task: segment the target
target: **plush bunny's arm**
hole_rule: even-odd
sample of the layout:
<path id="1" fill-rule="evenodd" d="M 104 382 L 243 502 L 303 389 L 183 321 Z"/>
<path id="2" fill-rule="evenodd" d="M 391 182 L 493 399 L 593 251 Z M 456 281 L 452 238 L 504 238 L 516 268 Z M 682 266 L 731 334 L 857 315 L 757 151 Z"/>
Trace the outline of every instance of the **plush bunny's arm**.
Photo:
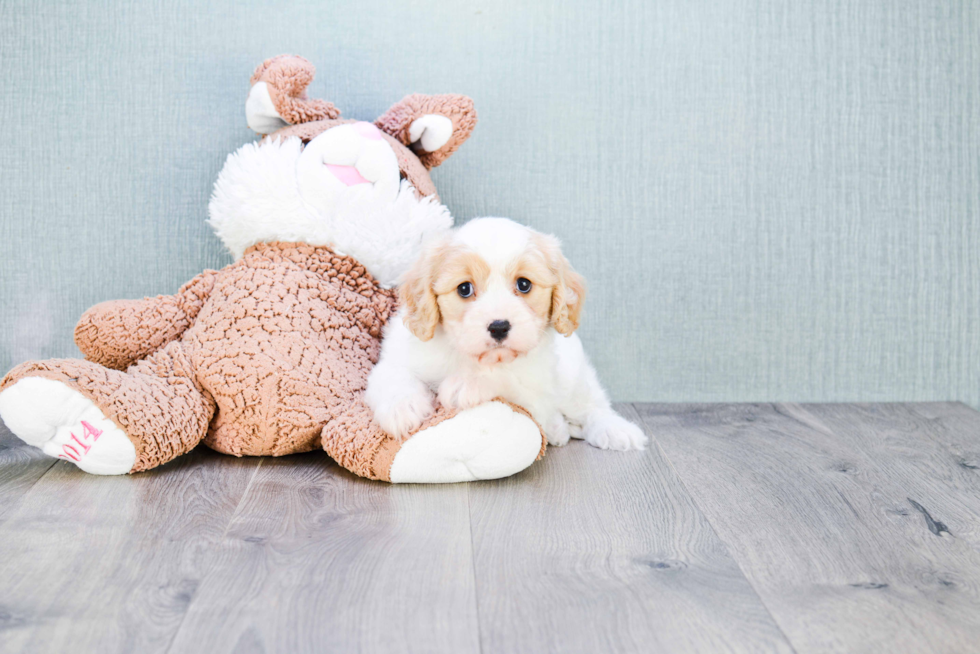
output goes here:
<path id="1" fill-rule="evenodd" d="M 185 284 L 176 295 L 132 300 L 107 301 L 94 306 L 85 312 L 76 326 L 74 336 L 77 345 L 87 359 L 113 369 L 124 370 L 138 360 L 151 354 L 177 338 L 192 325 L 213 287 L 216 275 L 215 271 L 206 271 Z"/>

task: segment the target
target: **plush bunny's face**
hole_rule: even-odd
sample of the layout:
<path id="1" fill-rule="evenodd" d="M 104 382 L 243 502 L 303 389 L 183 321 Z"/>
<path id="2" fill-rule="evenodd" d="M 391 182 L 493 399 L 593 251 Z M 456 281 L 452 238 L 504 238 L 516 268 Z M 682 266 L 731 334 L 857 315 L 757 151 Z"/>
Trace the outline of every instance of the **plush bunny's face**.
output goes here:
<path id="1" fill-rule="evenodd" d="M 300 191 L 306 201 L 322 212 L 330 212 L 342 196 L 370 194 L 379 202 L 393 202 L 400 190 L 401 176 L 397 158 L 392 148 L 373 124 L 365 122 L 353 122 L 331 127 L 307 143 L 297 163 L 297 178 Z"/>

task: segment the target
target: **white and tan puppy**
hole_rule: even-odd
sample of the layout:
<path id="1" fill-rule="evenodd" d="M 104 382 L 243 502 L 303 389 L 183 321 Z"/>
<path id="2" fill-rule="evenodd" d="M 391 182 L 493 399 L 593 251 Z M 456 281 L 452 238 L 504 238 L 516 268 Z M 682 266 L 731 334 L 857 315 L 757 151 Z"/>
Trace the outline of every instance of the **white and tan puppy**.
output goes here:
<path id="1" fill-rule="evenodd" d="M 638 427 L 615 414 L 575 332 L 585 294 L 584 281 L 563 256 L 557 239 L 503 218 L 483 218 L 472 221 L 429 245 L 400 286 L 401 311 L 386 327 L 380 360 L 370 375 L 365 398 L 381 428 L 396 438 L 404 438 L 433 413 L 435 399 L 448 408 L 468 409 L 499 396 L 526 408 L 541 426 L 551 445 L 565 445 L 570 437 L 583 438 L 595 447 L 621 450 L 642 449 L 648 439 Z"/>

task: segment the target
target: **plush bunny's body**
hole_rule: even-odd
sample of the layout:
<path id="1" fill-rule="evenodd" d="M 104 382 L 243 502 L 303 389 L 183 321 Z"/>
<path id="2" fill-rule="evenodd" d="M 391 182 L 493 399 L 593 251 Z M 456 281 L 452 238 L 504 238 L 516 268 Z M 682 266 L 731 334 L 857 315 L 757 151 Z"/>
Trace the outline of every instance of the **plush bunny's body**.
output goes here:
<path id="1" fill-rule="evenodd" d="M 445 482 L 505 476 L 527 467 L 544 449 L 540 430 L 522 409 L 496 401 L 456 414 L 441 409 L 405 443 L 390 438 L 375 425 L 360 396 L 379 353 L 383 326 L 396 307 L 392 286 L 427 239 L 451 226 L 451 218 L 437 199 L 425 163 L 438 164 L 466 138 L 475 120 L 467 99 L 457 96 L 410 96 L 373 124 L 339 120 L 332 104 L 304 98 L 313 67 L 298 57 L 279 57 L 258 67 L 249 100 L 249 123 L 281 127 L 275 136 L 231 155 L 217 183 L 210 210 L 212 226 L 239 260 L 219 271 L 205 271 L 183 286 L 176 295 L 101 303 L 82 315 L 74 336 L 86 359 L 27 362 L 13 369 L 0 384 L 0 415 L 18 437 L 93 473 L 118 474 L 151 469 L 203 443 L 230 455 L 282 455 L 322 448 L 339 463 L 360 476 L 389 481 Z M 405 145 L 415 141 L 436 149 L 420 158 Z M 418 106 L 447 111 L 418 116 Z M 295 126 L 282 116 L 309 118 Z"/>

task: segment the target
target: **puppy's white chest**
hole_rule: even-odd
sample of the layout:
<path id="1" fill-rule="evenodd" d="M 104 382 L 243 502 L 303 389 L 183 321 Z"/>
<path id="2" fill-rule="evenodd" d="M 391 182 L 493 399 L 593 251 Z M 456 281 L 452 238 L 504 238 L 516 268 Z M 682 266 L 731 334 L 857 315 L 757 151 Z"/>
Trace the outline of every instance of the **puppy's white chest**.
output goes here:
<path id="1" fill-rule="evenodd" d="M 484 388 L 486 393 L 526 406 L 533 411 L 532 407 L 550 410 L 558 404 L 557 362 L 550 343 L 544 343 L 527 355 L 519 358 L 512 362 L 473 372 L 479 379 L 478 384 Z"/>

